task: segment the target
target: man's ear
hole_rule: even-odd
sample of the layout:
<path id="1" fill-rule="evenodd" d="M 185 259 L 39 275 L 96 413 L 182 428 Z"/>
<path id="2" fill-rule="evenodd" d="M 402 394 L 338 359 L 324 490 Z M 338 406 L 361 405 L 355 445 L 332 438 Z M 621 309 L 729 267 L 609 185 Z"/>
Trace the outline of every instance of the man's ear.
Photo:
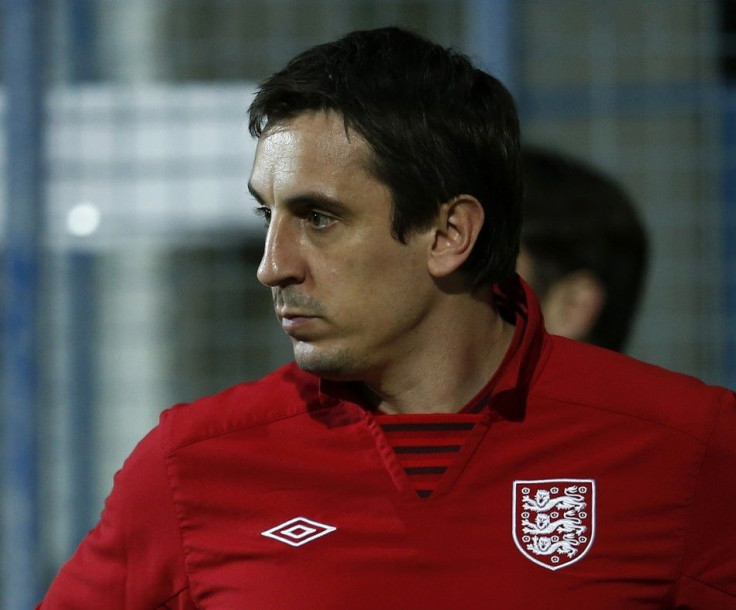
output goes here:
<path id="1" fill-rule="evenodd" d="M 441 205 L 436 219 L 432 226 L 433 238 L 429 251 L 428 268 L 431 275 L 436 278 L 446 277 L 459 269 L 468 258 L 477 240 L 484 222 L 484 211 L 482 206 L 476 198 L 468 195 L 461 195 Z"/>
<path id="2" fill-rule="evenodd" d="M 600 280 L 591 272 L 586 270 L 580 270 L 569 274 L 557 281 L 550 287 L 541 304 L 547 330 L 551 333 L 578 340 L 586 340 L 596 322 L 605 303 L 606 296 L 604 287 Z"/>

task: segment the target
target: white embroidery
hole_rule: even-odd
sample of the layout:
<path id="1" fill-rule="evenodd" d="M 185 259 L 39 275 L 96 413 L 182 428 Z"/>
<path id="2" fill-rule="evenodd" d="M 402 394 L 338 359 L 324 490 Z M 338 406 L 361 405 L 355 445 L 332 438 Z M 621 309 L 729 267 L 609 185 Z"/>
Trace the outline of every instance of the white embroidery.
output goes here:
<path id="1" fill-rule="evenodd" d="M 336 527 L 317 522 L 303 517 L 297 517 L 260 533 L 264 536 L 295 547 L 301 546 L 336 530 Z"/>
<path id="2" fill-rule="evenodd" d="M 581 560 L 591 547 L 595 530 L 595 481 L 591 479 L 547 479 L 530 481 L 515 481 L 513 487 L 512 535 L 517 548 L 531 561 L 553 571 Z"/>

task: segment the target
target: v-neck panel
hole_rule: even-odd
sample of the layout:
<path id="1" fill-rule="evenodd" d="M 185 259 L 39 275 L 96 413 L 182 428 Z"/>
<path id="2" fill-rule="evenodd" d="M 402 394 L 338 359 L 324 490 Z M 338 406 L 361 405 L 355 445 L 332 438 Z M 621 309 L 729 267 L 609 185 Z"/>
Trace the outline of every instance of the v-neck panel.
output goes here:
<path id="1" fill-rule="evenodd" d="M 466 437 L 464 442 L 445 472 L 440 477 L 433 493 L 427 498 L 422 499 L 426 501 L 432 501 L 433 498 L 440 498 L 450 492 L 469 464 L 473 456 L 485 437 L 490 427 L 490 413 L 486 410 L 479 413 L 481 416 L 474 427 Z"/>
<path id="2" fill-rule="evenodd" d="M 417 492 L 410 475 L 406 473 L 403 465 L 374 414 L 368 411 L 363 411 L 363 418 L 368 432 L 372 435 L 378 455 L 394 486 L 401 495 L 412 502 L 427 503 L 447 495 L 452 489 L 469 463 L 472 457 L 488 431 L 492 417 L 488 408 L 477 414 L 477 419 L 472 430 L 467 435 L 459 450 L 450 463 L 447 469 L 439 478 L 433 493 L 426 497 L 421 497 Z M 459 419 L 467 420 L 469 416 L 476 414 L 458 413 Z M 453 413 L 445 417 L 451 423 Z"/>

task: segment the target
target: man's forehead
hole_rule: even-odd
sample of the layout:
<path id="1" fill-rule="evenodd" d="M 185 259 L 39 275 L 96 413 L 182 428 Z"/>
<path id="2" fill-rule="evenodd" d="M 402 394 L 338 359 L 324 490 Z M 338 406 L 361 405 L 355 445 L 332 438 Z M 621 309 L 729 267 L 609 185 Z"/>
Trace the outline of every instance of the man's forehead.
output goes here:
<path id="1" fill-rule="evenodd" d="M 249 182 L 250 191 L 260 194 L 262 201 L 273 201 L 276 196 L 287 197 L 307 192 L 321 192 L 327 196 L 340 199 L 339 193 L 345 194 L 352 189 L 365 189 L 368 184 L 378 180 L 370 168 L 370 149 L 364 139 L 354 131 L 348 138 L 341 115 L 329 112 L 309 112 L 276 122 L 268 127 L 259 138 Z"/>
<path id="2" fill-rule="evenodd" d="M 295 163 L 324 164 L 335 167 L 343 167 L 358 163 L 364 169 L 370 153 L 370 148 L 362 136 L 353 130 L 347 128 L 341 115 L 335 112 L 311 111 L 269 124 L 260 137 L 257 143 L 254 170 L 260 165 L 269 165 L 276 169 L 286 169 L 285 164 L 295 165 Z"/>

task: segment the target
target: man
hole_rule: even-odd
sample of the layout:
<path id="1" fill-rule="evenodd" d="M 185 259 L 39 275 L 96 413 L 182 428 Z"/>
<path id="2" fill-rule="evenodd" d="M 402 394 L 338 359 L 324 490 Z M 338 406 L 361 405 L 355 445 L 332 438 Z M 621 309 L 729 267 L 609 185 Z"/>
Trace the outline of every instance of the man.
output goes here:
<path id="1" fill-rule="evenodd" d="M 524 217 L 518 271 L 530 284 L 540 300 L 548 332 L 583 341 L 618 351 L 623 349 L 629 334 L 640 297 L 647 264 L 647 236 L 630 198 L 614 181 L 591 167 L 566 155 L 528 146 L 522 153 L 524 184 Z"/>
<path id="2" fill-rule="evenodd" d="M 120 471 L 100 522 L 61 571 L 41 607 L 54 608 L 462 609 L 477 608 L 736 608 L 734 534 L 727 517 L 736 503 L 733 480 L 736 401 L 732 393 L 615 354 L 545 334 L 536 298 L 515 275 L 521 195 L 517 121 L 511 97 L 497 80 L 473 67 L 466 58 L 397 28 L 355 33 L 305 52 L 262 85 L 250 109 L 250 127 L 259 140 L 249 185 L 268 227 L 259 279 L 271 288 L 277 317 L 292 341 L 296 362 L 259 381 L 163 413 L 159 425 L 142 441 Z"/>

